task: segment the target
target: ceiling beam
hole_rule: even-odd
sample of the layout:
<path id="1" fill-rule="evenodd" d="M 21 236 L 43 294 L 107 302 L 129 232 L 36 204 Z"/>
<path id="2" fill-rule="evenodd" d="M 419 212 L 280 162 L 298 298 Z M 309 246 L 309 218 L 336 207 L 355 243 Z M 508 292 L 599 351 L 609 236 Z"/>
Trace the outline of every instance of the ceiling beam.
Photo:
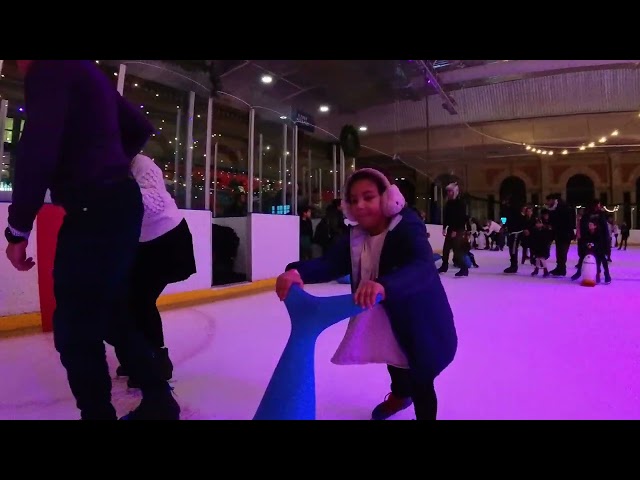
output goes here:
<path id="1" fill-rule="evenodd" d="M 516 76 L 520 75 L 561 72 L 561 71 L 599 67 L 611 67 L 623 65 L 636 66 L 640 65 L 640 60 L 504 60 L 506 61 L 492 63 L 479 66 L 452 70 L 439 73 L 439 78 L 442 85 L 456 84 L 491 78 Z"/>
<path id="2" fill-rule="evenodd" d="M 424 68 L 427 79 L 430 84 L 436 91 L 443 101 L 443 106 L 450 114 L 455 115 L 458 113 L 456 109 L 456 104 L 454 100 L 445 92 L 439 82 L 433 69 L 433 66 L 430 61 L 426 60 L 417 60 L 418 63 Z"/>

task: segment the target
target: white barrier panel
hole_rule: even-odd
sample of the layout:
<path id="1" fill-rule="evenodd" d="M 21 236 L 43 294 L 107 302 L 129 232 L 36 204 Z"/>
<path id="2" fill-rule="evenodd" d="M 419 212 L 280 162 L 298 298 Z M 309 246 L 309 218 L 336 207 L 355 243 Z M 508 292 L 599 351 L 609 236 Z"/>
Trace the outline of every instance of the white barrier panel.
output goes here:
<path id="1" fill-rule="evenodd" d="M 9 263 L 4 252 L 6 244 L 3 236 L 0 251 L 0 317 L 28 313 L 38 312 L 40 307 L 39 299 L 37 267 L 28 272 L 17 272 Z M 197 273 L 185 281 L 177 284 L 170 285 L 163 293 L 178 293 L 211 288 L 212 272 L 211 225 L 211 213 L 206 211 L 197 211 L 181 210 L 185 217 L 192 232 L 197 269 Z M 9 203 L 0 203 L 0 227 L 4 233 L 7 224 Z M 37 264 L 36 245 L 37 231 L 35 225 L 28 249 L 28 255 L 33 257 Z"/>
<path id="2" fill-rule="evenodd" d="M 250 281 L 257 281 L 276 277 L 283 272 L 287 264 L 299 260 L 300 236 L 300 220 L 299 216 L 251 214 L 250 221 L 251 248 L 249 257 L 251 264 Z"/>
<path id="3" fill-rule="evenodd" d="M 193 239 L 194 250 L 197 272 L 188 279 L 182 282 L 169 285 L 162 294 L 180 293 L 198 290 L 210 289 L 212 282 L 212 243 L 211 212 L 207 211 L 193 210 L 181 210 L 189 226 Z"/>
<path id="4" fill-rule="evenodd" d="M 236 259 L 234 265 L 234 272 L 244 274 L 249 278 L 250 270 L 250 265 L 248 257 L 249 253 L 250 238 L 248 233 L 249 227 L 249 217 L 243 217 L 213 218 L 211 223 L 232 228 L 239 238 L 239 245 Z"/>
<path id="5" fill-rule="evenodd" d="M 4 231 L 7 226 L 8 211 L 9 203 L 0 203 L 0 227 L 2 230 L 2 238 L 0 252 L 0 316 L 4 316 L 35 312 L 39 311 L 39 299 L 37 266 L 27 272 L 20 272 L 16 271 L 7 259 L 5 254 L 6 242 L 4 235 Z M 28 247 L 27 254 L 33 257 L 37 264 L 36 245 L 35 246 L 36 233 L 35 226 L 31 236 L 31 241 Z"/>
<path id="6" fill-rule="evenodd" d="M 429 240 L 433 251 L 441 252 L 443 248 L 444 244 L 444 238 L 446 238 L 442 235 L 443 225 L 427 224 L 427 230 L 430 235 Z"/>

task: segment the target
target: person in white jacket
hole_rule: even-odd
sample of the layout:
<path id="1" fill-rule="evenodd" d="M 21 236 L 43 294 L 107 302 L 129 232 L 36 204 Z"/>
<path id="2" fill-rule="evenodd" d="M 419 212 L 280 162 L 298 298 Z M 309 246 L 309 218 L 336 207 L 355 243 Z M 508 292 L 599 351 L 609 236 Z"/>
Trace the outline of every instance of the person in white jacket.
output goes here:
<path id="1" fill-rule="evenodd" d="M 139 154 L 132 161 L 131 172 L 140 187 L 144 206 L 144 213 L 139 246 L 132 279 L 131 306 L 134 313 L 137 328 L 141 331 L 160 359 L 164 378 L 168 380 L 172 378 L 173 366 L 164 343 L 164 336 L 161 318 L 156 303 L 161 294 L 169 284 L 184 281 L 196 272 L 196 267 L 191 233 L 187 223 L 165 186 L 163 172 L 150 157 Z M 116 372 L 118 376 L 129 376 L 126 366 L 122 364 L 122 357 L 116 348 L 116 354 L 121 363 Z M 138 382 L 130 377 L 128 382 L 129 388 L 138 388 Z"/>

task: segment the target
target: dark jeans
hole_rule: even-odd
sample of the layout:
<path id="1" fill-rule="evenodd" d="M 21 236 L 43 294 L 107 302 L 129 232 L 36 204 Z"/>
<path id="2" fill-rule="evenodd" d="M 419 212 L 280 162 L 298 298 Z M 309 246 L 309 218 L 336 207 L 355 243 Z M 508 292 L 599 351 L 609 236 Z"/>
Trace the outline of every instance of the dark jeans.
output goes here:
<path id="1" fill-rule="evenodd" d="M 136 279 L 132 291 L 131 306 L 133 314 L 135 317 L 135 326 L 143 335 L 151 347 L 155 350 L 159 350 L 165 345 L 161 315 L 157 307 L 157 301 L 160 296 L 169 283 L 160 280 L 143 273 L 134 277 Z M 116 348 L 116 353 L 119 359 L 122 357 L 121 348 Z"/>
<path id="2" fill-rule="evenodd" d="M 518 250 L 520 245 L 522 233 L 515 233 L 507 235 L 507 246 L 509 250 L 511 267 L 518 268 Z"/>
<path id="3" fill-rule="evenodd" d="M 412 398 L 414 405 L 417 420 L 436 420 L 437 412 L 437 398 L 433 380 L 425 382 L 413 378 L 409 369 L 403 369 L 388 365 L 387 368 L 391 378 L 391 391 L 394 396 L 402 398 Z"/>
<path id="4" fill-rule="evenodd" d="M 449 263 L 449 256 L 452 249 L 453 251 L 453 262 L 457 265 L 464 266 L 465 245 L 467 242 L 464 237 L 464 231 L 457 231 L 455 237 L 451 237 L 451 231 L 447 231 L 443 247 L 442 261 L 444 265 Z"/>
<path id="5" fill-rule="evenodd" d="M 571 240 L 556 240 L 556 261 L 557 265 L 554 270 L 559 271 L 566 273 L 566 265 L 568 253 L 571 244 Z"/>
<path id="6" fill-rule="evenodd" d="M 133 319 L 128 303 L 131 285 L 131 275 L 140 233 L 143 211 L 140 189 L 134 180 L 127 180 L 99 188 L 89 188 L 66 196 L 63 204 L 66 214 L 59 234 L 53 273 L 56 308 L 53 319 L 55 347 L 67 372 L 69 384 L 83 419 L 116 419 L 116 414 L 111 402 L 111 380 L 105 354 L 104 340 L 119 348 L 141 382 L 143 396 L 166 395 L 170 390 L 168 384 L 163 380 L 153 355 L 143 336 L 133 328 Z"/>

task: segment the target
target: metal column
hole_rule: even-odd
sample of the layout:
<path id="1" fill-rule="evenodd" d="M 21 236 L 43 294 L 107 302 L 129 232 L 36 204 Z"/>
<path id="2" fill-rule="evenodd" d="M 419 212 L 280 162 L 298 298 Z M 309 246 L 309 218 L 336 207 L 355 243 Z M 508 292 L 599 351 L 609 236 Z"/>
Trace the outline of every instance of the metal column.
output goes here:
<path id="1" fill-rule="evenodd" d="M 258 164 L 258 175 L 260 187 L 259 194 L 259 213 L 263 213 L 263 193 L 264 189 L 263 168 L 263 135 L 259 133 L 259 144 L 258 153 L 259 157 Z"/>
<path id="2" fill-rule="evenodd" d="M 213 217 L 216 218 L 217 204 L 217 168 L 218 164 L 217 160 L 218 154 L 218 142 L 216 142 L 214 146 L 213 162 L 214 168 L 214 177 L 213 198 Z"/>
<path id="3" fill-rule="evenodd" d="M 287 204 L 286 200 L 287 188 L 287 154 L 286 156 L 288 139 L 287 138 L 287 124 L 283 122 L 283 134 L 282 157 L 282 197 L 283 213 L 285 213 Z"/>
<path id="4" fill-rule="evenodd" d="M 204 190 L 205 200 L 204 206 L 206 210 L 210 210 L 211 177 L 211 154 L 212 132 L 213 108 L 213 97 L 209 97 L 208 101 L 207 114 L 206 134 L 205 153 L 205 186 Z"/>
<path id="5" fill-rule="evenodd" d="M 318 168 L 318 184 L 319 200 L 318 204 L 321 210 L 323 202 L 322 197 L 322 169 Z"/>
<path id="6" fill-rule="evenodd" d="M 123 95 L 125 82 L 126 74 L 126 64 L 120 64 L 119 67 L 118 77 L 117 84 L 117 91 L 122 95 Z"/>
<path id="7" fill-rule="evenodd" d="M 8 100 L 4 99 L 0 101 L 0 171 L 2 168 L 4 163 L 4 136 L 6 120 L 8 109 Z"/>
<path id="8" fill-rule="evenodd" d="M 337 146 L 335 143 L 333 146 L 333 158 L 332 156 L 333 165 L 332 163 L 333 169 L 333 197 L 334 199 L 338 198 L 338 193 L 337 180 L 338 176 L 337 157 Z"/>
<path id="9" fill-rule="evenodd" d="M 182 111 L 178 107 L 176 122 L 175 150 L 174 167 L 174 198 L 177 198 L 178 194 L 179 182 L 179 171 L 180 149 L 180 136 L 181 125 Z"/>
<path id="10" fill-rule="evenodd" d="M 346 181 L 346 167 L 345 163 L 346 163 L 344 152 L 341 147 L 340 152 L 340 196 L 343 197 L 345 193 L 341 190 L 343 189 Z"/>
<path id="11" fill-rule="evenodd" d="M 192 199 L 192 184 L 193 162 L 193 127 L 195 104 L 195 92 L 191 91 L 189 95 L 188 117 L 186 147 L 187 147 L 186 154 L 185 186 L 185 209 L 191 209 Z"/>
<path id="12" fill-rule="evenodd" d="M 254 181 L 254 153 L 255 141 L 254 137 L 255 131 L 255 109 L 251 107 L 249 114 L 248 150 L 248 183 L 247 206 L 247 213 L 253 213 L 253 203 Z"/>
<path id="13" fill-rule="evenodd" d="M 307 181 L 308 187 L 308 205 L 311 205 L 313 203 L 312 200 L 313 189 L 312 178 L 313 177 L 312 162 L 311 158 L 312 154 L 311 150 L 309 150 L 308 153 L 308 183 Z"/>
<path id="14" fill-rule="evenodd" d="M 293 157 L 292 164 L 293 178 L 292 185 L 293 189 L 292 191 L 293 215 L 298 215 L 298 169 L 299 165 L 298 158 L 298 126 L 296 123 L 293 128 Z"/>

